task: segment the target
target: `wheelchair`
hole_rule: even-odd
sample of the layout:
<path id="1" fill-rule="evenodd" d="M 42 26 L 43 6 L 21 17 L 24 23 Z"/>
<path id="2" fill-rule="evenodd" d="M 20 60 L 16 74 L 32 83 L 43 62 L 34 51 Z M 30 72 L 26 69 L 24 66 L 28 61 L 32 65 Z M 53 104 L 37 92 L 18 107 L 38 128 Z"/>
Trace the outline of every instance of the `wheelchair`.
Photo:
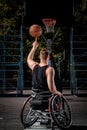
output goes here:
<path id="1" fill-rule="evenodd" d="M 42 120 L 46 121 L 44 120 L 50 121 L 51 130 L 55 130 L 55 128 L 66 129 L 70 127 L 72 121 L 71 120 L 72 116 L 71 118 L 71 109 L 68 101 L 64 96 L 60 97 L 57 95 L 52 94 L 48 94 L 48 92 L 40 92 L 38 93 L 34 93 L 31 95 L 25 100 L 21 109 L 21 123 L 23 124 L 24 128 L 28 128 L 34 124 L 36 122 L 41 122 Z M 39 96 L 39 100 L 38 98 Z"/>

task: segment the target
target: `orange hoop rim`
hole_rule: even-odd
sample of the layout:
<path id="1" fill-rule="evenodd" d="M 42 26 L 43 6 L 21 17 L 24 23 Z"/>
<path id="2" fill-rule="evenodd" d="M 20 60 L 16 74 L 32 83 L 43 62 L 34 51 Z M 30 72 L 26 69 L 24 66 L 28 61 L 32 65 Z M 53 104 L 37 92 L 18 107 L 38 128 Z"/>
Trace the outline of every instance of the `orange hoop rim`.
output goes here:
<path id="1" fill-rule="evenodd" d="M 53 22 L 54 26 L 56 23 L 56 19 L 50 18 L 45 18 L 43 19 L 42 20 L 42 21 L 45 25 L 50 26 L 51 26 Z"/>

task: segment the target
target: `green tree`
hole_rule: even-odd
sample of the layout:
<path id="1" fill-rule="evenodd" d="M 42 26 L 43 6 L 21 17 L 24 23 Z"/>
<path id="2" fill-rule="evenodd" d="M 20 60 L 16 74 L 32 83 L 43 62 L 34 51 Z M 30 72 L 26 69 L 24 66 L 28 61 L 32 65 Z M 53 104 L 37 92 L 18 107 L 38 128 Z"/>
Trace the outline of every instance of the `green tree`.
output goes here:
<path id="1" fill-rule="evenodd" d="M 75 24 L 81 26 L 86 26 L 87 22 L 87 0 L 74 0 L 74 12 L 75 20 Z"/>
<path id="2" fill-rule="evenodd" d="M 6 0 L 1 0 L 0 3 L 0 29 L 1 27 L 0 31 L 0 35 L 1 35 L 3 34 L 3 30 L 5 26 L 5 33 L 7 33 L 7 35 L 10 31 L 11 30 L 15 28 L 18 28 L 21 21 L 21 18 L 24 12 L 24 5 L 22 0 L 17 1 L 13 0 L 8 0 L 10 1 Z"/>

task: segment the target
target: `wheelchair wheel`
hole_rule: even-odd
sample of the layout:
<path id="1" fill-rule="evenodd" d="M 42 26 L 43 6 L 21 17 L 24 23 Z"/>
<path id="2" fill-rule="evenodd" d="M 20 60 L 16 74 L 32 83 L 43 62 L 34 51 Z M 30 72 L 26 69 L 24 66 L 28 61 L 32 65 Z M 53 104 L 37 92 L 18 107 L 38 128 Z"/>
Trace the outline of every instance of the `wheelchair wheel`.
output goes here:
<path id="1" fill-rule="evenodd" d="M 27 127 L 31 126 L 37 121 L 38 117 L 38 115 L 36 111 L 32 109 L 30 102 L 32 100 L 32 96 L 29 96 L 25 102 L 24 103 L 21 110 L 21 123 L 23 124 L 24 128 Z"/>
<path id="2" fill-rule="evenodd" d="M 71 109 L 69 104 L 67 100 L 63 97 L 60 98 L 59 96 L 55 95 L 51 98 L 50 102 L 49 106 L 50 104 L 50 114 L 54 122 L 58 127 L 64 129 L 62 128 L 66 129 L 64 128 L 69 128 L 71 124 Z"/>

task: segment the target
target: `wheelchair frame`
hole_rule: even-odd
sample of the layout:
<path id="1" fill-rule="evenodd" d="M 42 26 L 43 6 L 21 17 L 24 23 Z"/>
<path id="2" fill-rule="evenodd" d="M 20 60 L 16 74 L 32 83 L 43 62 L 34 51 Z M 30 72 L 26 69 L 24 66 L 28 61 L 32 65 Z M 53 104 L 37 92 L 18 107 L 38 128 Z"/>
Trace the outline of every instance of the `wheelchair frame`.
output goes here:
<path id="1" fill-rule="evenodd" d="M 35 122 L 41 122 L 41 120 L 50 120 L 51 122 L 51 129 L 54 130 L 55 128 L 56 127 L 64 129 L 63 128 L 65 129 L 70 127 L 72 121 L 71 120 L 72 116 L 71 115 L 71 108 L 67 99 L 63 96 L 61 98 L 57 95 L 51 95 L 50 99 L 49 97 L 48 111 L 46 110 L 43 111 L 39 109 L 34 109 L 31 107 L 31 103 L 30 102 L 32 101 L 33 97 L 32 95 L 30 96 L 25 100 L 21 109 L 21 116 L 20 114 L 21 121 L 22 125 L 23 123 L 24 128 L 32 126 Z M 43 92 L 39 92 L 41 93 L 37 93 L 39 94 L 43 94 Z M 51 116 L 46 116 L 49 114 Z M 47 94 L 46 91 L 45 94 Z"/>

